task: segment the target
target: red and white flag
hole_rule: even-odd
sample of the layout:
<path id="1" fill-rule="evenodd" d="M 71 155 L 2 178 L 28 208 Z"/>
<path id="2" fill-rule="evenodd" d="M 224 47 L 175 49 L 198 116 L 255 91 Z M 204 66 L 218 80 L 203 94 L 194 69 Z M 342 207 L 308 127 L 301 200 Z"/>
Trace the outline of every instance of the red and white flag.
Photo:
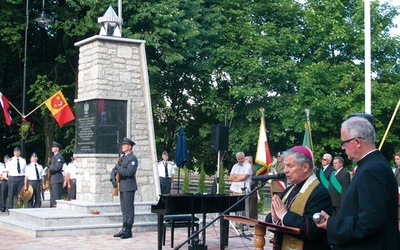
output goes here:
<path id="1" fill-rule="evenodd" d="M 7 125 L 10 126 L 11 124 L 12 119 L 9 110 L 9 102 L 7 98 L 0 92 L 0 103 L 2 107 L 4 114 L 5 120 Z"/>

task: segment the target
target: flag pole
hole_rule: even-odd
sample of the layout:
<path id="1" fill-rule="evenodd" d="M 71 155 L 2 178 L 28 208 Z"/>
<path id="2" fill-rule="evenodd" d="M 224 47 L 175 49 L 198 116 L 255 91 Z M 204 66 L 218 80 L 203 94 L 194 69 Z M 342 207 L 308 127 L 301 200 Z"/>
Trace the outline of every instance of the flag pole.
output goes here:
<path id="1" fill-rule="evenodd" d="M 39 108 L 46 103 L 44 102 L 38 106 L 26 115 L 25 118 L 27 117 Z"/>
<path id="2" fill-rule="evenodd" d="M 400 98 L 399 100 L 396 107 L 394 112 L 392 116 L 388 126 L 386 130 L 382 140 L 379 147 L 379 149 L 380 151 L 382 147 L 388 133 L 394 119 L 398 111 L 400 104 Z"/>
<path id="3" fill-rule="evenodd" d="M 9 101 L 8 102 L 16 111 L 22 118 L 25 118 L 19 110 Z"/>

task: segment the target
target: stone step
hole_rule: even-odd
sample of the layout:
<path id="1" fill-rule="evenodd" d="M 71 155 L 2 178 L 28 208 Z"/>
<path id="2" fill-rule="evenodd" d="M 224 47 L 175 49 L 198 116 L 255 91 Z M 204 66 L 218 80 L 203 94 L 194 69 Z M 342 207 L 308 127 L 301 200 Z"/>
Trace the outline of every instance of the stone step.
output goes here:
<path id="1" fill-rule="evenodd" d="M 9 209 L 9 216 L 0 217 L 0 226 L 8 229 L 34 237 L 44 237 L 73 236 L 77 235 L 84 236 L 91 235 L 112 234 L 120 230 L 122 223 L 122 214 L 118 203 L 102 204 L 94 204 L 72 201 L 57 201 L 57 208 L 41 208 Z M 135 222 L 132 229 L 133 232 L 153 231 L 157 231 L 157 215 L 150 212 L 151 203 L 141 203 L 135 203 Z M 93 215 L 89 211 L 93 209 L 100 210 L 100 214 Z"/>
<path id="2" fill-rule="evenodd" d="M 1 227 L 9 229 L 16 232 L 30 236 L 35 238 L 50 237 L 64 237 L 77 236 L 100 235 L 111 235 L 121 230 L 121 223 L 105 224 L 79 225 L 65 225 L 44 227 L 40 227 L 34 224 L 27 223 L 23 223 L 19 220 L 12 219 L 8 217 L 3 217 L 0 222 Z M 135 222 L 132 228 L 132 233 L 138 232 L 153 231 L 157 230 L 157 222 Z"/>

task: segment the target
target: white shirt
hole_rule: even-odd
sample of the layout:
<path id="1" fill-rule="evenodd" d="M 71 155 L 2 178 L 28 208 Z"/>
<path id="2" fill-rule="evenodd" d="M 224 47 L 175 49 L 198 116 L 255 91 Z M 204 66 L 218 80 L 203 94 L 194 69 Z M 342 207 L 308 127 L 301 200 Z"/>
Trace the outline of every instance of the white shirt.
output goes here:
<path id="1" fill-rule="evenodd" d="M 17 169 L 17 158 L 12 156 L 6 164 L 6 170 L 8 174 L 8 176 L 25 176 L 26 162 L 24 158 L 20 157 L 18 159 L 19 159 L 20 169 L 20 173 L 18 173 Z"/>
<path id="2" fill-rule="evenodd" d="M 0 175 L 6 177 L 7 177 L 6 167 L 4 163 L 0 163 Z"/>
<path id="3" fill-rule="evenodd" d="M 237 175 L 244 174 L 248 174 L 248 177 L 245 179 L 247 180 L 236 182 L 232 182 L 230 189 L 233 192 L 238 193 L 242 193 L 242 188 L 246 187 L 246 192 L 250 192 L 251 190 L 252 166 L 247 162 L 246 161 L 242 164 L 244 165 L 239 165 L 241 164 L 237 163 L 233 166 L 231 171 L 230 174 L 239 174 Z"/>
<path id="4" fill-rule="evenodd" d="M 36 168 L 37 167 L 39 175 L 39 181 L 42 177 L 44 172 L 43 170 L 43 166 L 37 163 L 33 163 L 31 161 L 31 163 L 27 165 L 25 172 L 25 176 L 29 177 L 28 178 L 28 180 L 37 180 L 36 172 Z M 36 166 L 35 165 L 36 164 Z"/>
<path id="5" fill-rule="evenodd" d="M 71 179 L 76 179 L 77 173 L 76 175 L 77 163 L 76 161 L 73 161 L 69 163 L 65 169 L 65 174 L 69 173 L 70 175 L 70 179 L 73 180 Z"/>
<path id="6" fill-rule="evenodd" d="M 165 178 L 165 163 L 164 161 L 161 161 L 157 163 L 157 165 L 159 177 L 161 177 Z M 175 164 L 169 161 L 166 162 L 167 164 L 168 174 L 167 178 L 171 178 L 174 174 L 174 170 Z"/>

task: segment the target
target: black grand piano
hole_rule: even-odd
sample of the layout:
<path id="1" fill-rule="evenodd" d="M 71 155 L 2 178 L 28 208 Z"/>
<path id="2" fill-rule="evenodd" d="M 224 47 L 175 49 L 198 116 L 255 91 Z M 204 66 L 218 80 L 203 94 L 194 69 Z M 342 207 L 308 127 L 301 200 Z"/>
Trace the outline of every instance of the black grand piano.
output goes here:
<path id="1" fill-rule="evenodd" d="M 162 194 L 157 205 L 152 205 L 151 212 L 158 214 L 158 249 L 162 250 L 162 243 L 163 229 L 164 215 L 191 214 L 193 218 L 195 214 L 203 213 L 203 228 L 205 225 L 205 217 L 206 213 L 220 213 L 224 212 L 245 196 L 241 194 L 222 195 L 220 194 Z M 220 219 L 220 237 L 221 241 L 220 245 L 220 249 L 224 249 L 228 244 L 229 222 L 222 217 Z M 245 203 L 241 202 L 231 210 L 229 212 L 245 211 Z M 203 233 L 203 243 L 205 243 L 205 230 Z"/>

